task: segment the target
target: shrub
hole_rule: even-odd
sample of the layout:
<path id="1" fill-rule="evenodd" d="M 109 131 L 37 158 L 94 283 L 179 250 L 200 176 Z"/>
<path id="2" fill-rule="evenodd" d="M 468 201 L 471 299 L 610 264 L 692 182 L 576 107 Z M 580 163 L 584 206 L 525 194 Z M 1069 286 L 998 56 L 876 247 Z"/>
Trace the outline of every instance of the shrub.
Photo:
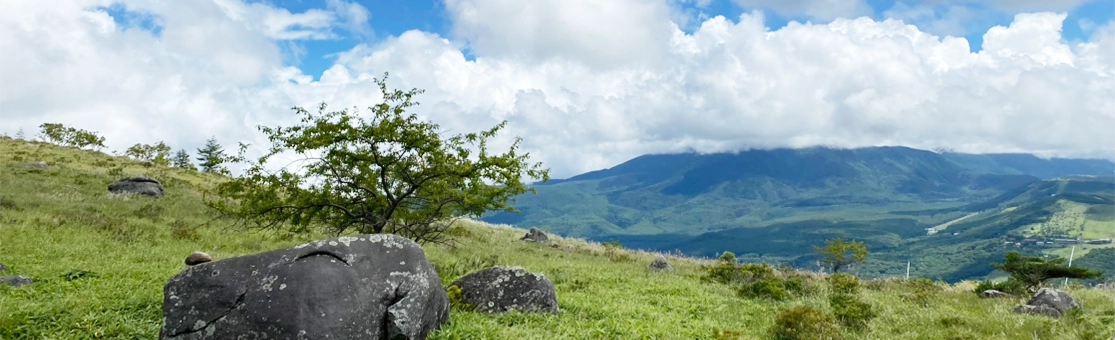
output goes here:
<path id="1" fill-rule="evenodd" d="M 172 237 L 179 240 L 197 240 L 199 237 L 198 228 L 197 226 L 193 226 L 186 222 L 181 220 L 176 220 L 170 224 L 170 228 Z"/>
<path id="2" fill-rule="evenodd" d="M 986 290 L 995 290 L 1014 295 L 1024 295 L 1026 292 L 1026 284 L 1012 278 L 1009 278 L 1005 280 L 997 282 L 995 282 L 988 280 L 981 281 L 976 285 L 975 294 L 979 295 Z"/>
<path id="3" fill-rule="evenodd" d="M 854 276 L 846 274 L 835 274 L 828 277 L 827 279 L 834 293 L 841 294 L 857 294 L 861 285 L 860 280 Z"/>
<path id="4" fill-rule="evenodd" d="M 605 251 L 605 256 L 609 258 L 612 262 L 622 262 L 633 261 L 634 259 L 631 255 L 626 252 L 621 249 L 623 249 L 619 242 L 614 241 L 603 244 Z"/>
<path id="5" fill-rule="evenodd" d="M 88 271 L 84 270 L 71 270 L 61 275 L 61 277 L 67 281 L 73 281 L 84 278 L 95 278 L 99 276 L 99 275 L 93 272 Z"/>
<path id="6" fill-rule="evenodd" d="M 16 210 L 20 210 L 20 209 L 16 203 L 11 199 L 7 197 L 1 196 L 0 197 L 0 209 Z"/>
<path id="7" fill-rule="evenodd" d="M 868 324 L 877 314 L 873 307 L 869 304 L 861 301 L 856 295 L 848 294 L 838 294 L 830 295 L 829 300 L 833 313 L 841 324 L 849 328 L 857 331 L 866 329 Z"/>
<path id="8" fill-rule="evenodd" d="M 455 285 L 450 285 L 446 290 L 450 306 L 451 307 L 466 311 L 473 310 L 475 306 L 465 302 L 462 299 L 462 295 L 463 293 L 461 288 Z"/>
<path id="9" fill-rule="evenodd" d="M 769 330 L 773 339 L 780 340 L 828 340 L 843 339 L 833 316 L 815 307 L 802 305 L 782 309 L 775 318 L 774 323 Z"/>
<path id="10" fill-rule="evenodd" d="M 857 295 L 862 285 L 860 281 L 857 277 L 846 274 L 835 274 L 828 277 L 827 280 L 831 288 L 831 293 L 829 297 L 829 302 L 838 321 L 843 325 L 851 329 L 859 331 L 865 329 L 869 321 L 874 318 L 877 314 L 871 305 L 861 301 Z"/>
<path id="11" fill-rule="evenodd" d="M 153 204 L 149 203 L 133 211 L 132 215 L 136 217 L 143 218 L 151 220 L 157 220 L 163 213 L 165 209 L 163 207 Z"/>
<path id="12" fill-rule="evenodd" d="M 740 284 L 737 288 L 737 292 L 741 297 L 750 298 L 766 298 L 774 300 L 785 300 L 791 297 L 789 292 L 786 287 L 784 281 L 774 277 L 766 277 L 752 281 Z"/>

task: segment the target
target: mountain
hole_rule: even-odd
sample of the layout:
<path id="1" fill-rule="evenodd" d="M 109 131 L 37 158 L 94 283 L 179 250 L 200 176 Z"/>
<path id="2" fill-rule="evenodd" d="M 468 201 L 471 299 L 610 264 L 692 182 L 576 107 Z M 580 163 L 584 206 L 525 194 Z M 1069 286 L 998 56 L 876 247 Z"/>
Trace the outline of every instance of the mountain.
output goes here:
<path id="1" fill-rule="evenodd" d="M 981 213 L 1011 202 L 1018 210 L 994 220 L 1019 228 L 1019 223 L 1048 217 L 1050 208 L 1033 206 L 1051 189 L 1064 195 L 1083 195 L 1079 189 L 1105 182 L 1089 177 L 1059 179 L 1071 175 L 1110 176 L 1115 173 L 1115 163 L 1095 160 L 1047 159 L 1015 154 L 983 155 L 939 153 L 903 147 L 877 147 L 853 149 L 818 148 L 753 150 L 736 153 L 644 155 L 616 166 L 537 186 L 538 194 L 517 196 L 516 206 L 522 213 L 495 213 L 483 217 L 483 221 L 541 228 L 564 235 L 604 241 L 618 241 L 628 247 L 681 252 L 697 256 L 714 256 L 725 249 L 755 260 L 809 264 L 812 248 L 828 238 L 843 237 L 863 240 L 890 261 L 872 268 L 880 275 L 896 272 L 897 257 L 928 233 L 926 229 L 965 217 L 964 222 L 991 223 Z M 1001 248 L 1006 227 L 962 237 L 964 250 L 950 253 L 965 256 Z M 986 262 L 975 258 L 980 270 L 968 272 L 957 266 L 929 270 L 942 277 L 957 278 L 988 274 Z M 933 247 L 923 247 L 921 254 L 935 253 Z M 959 222 L 951 228 L 976 228 Z M 959 244 L 946 244 L 938 249 L 951 249 Z M 1115 192 L 1100 184 L 1100 192 Z M 919 253 L 905 251 L 910 257 Z"/>

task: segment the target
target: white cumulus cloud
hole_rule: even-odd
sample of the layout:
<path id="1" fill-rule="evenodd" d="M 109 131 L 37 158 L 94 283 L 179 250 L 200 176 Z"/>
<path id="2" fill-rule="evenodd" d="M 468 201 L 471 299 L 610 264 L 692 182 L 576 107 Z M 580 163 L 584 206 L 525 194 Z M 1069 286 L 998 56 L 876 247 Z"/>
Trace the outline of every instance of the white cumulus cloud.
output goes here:
<path id="1" fill-rule="evenodd" d="M 374 105 L 380 98 L 372 79 L 390 71 L 389 87 L 426 89 L 415 112 L 452 132 L 478 131 L 508 120 L 508 131 L 494 147 L 506 147 L 513 136 L 523 136 L 524 149 L 553 169 L 556 178 L 611 166 L 641 154 L 684 151 L 714 152 L 766 147 L 901 145 L 972 152 L 1032 152 L 1048 156 L 1115 158 L 1115 61 L 1115 28 L 1109 23 L 1097 26 L 1090 41 L 1070 44 L 1059 37 L 1065 14 L 1021 13 L 1008 25 L 986 31 L 983 50 L 973 54 L 964 38 L 938 36 L 903 21 L 838 18 L 824 24 L 793 23 L 771 32 L 758 11 L 735 18 L 713 17 L 700 22 L 690 35 L 678 29 L 670 3 L 635 0 L 607 2 L 544 1 L 512 2 L 453 0 L 446 3 L 454 29 L 449 36 L 414 30 L 341 53 L 319 80 L 282 63 L 278 46 L 285 38 L 261 27 L 262 17 L 240 17 L 214 2 L 130 4 L 159 18 L 162 34 L 123 28 L 99 8 L 109 2 L 16 3 L 0 14 L 0 49 L 13 52 L 0 54 L 0 130 L 9 133 L 50 121 L 103 132 L 113 149 L 163 140 L 176 147 L 198 148 L 212 134 L 228 146 L 243 141 L 261 144 L 255 125 L 291 124 L 290 105 L 311 106 L 324 100 L 333 108 Z"/>

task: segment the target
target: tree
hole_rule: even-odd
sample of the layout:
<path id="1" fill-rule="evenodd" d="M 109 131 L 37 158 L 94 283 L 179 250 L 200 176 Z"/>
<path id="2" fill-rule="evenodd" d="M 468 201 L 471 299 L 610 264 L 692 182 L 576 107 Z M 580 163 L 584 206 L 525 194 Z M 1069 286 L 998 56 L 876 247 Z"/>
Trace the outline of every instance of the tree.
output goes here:
<path id="1" fill-rule="evenodd" d="M 15 139 L 18 140 L 26 140 L 26 136 L 24 131 L 23 128 L 19 128 L 16 133 L 15 135 Z"/>
<path id="2" fill-rule="evenodd" d="M 57 145 L 82 148 L 91 147 L 95 149 L 104 148 L 104 137 L 99 136 L 96 132 L 89 131 L 65 126 L 59 123 L 45 123 L 40 125 L 41 131 L 41 138 L 46 141 Z"/>
<path id="3" fill-rule="evenodd" d="M 179 149 L 173 158 L 173 166 L 176 168 L 194 170 L 196 170 L 195 166 L 191 162 L 190 156 L 185 149 Z"/>
<path id="4" fill-rule="evenodd" d="M 198 148 L 198 157 L 195 159 L 200 162 L 200 167 L 202 172 L 211 173 L 227 173 L 227 169 L 222 165 L 228 162 L 229 156 L 225 154 L 222 146 L 217 141 L 215 137 L 210 137 L 203 148 Z"/>
<path id="5" fill-rule="evenodd" d="M 140 161 L 151 162 L 156 165 L 163 166 L 170 166 L 170 156 L 171 148 L 163 142 L 160 142 L 155 145 L 140 144 L 138 143 L 126 150 L 125 155 Z"/>
<path id="6" fill-rule="evenodd" d="M 868 252 L 866 246 L 863 242 L 849 241 L 845 241 L 842 237 L 834 240 L 826 240 L 824 248 L 814 246 L 815 251 L 822 257 L 821 261 L 830 268 L 833 273 L 837 273 L 842 269 L 856 263 L 862 263 L 865 259 Z"/>
<path id="7" fill-rule="evenodd" d="M 549 170 L 542 168 L 541 163 L 528 164 L 529 154 L 519 152 L 521 138 L 516 138 L 508 151 L 494 155 L 488 143 L 507 123 L 503 122 L 486 131 L 444 136 L 438 125 L 404 112 L 418 103 L 411 100 L 422 90 L 387 90 L 386 75 L 376 80 L 384 101 L 370 107 L 366 120 L 356 109 L 326 112 L 326 104 L 320 104 L 316 114 L 299 107 L 292 108 L 302 119 L 302 124 L 289 127 L 259 127 L 272 144 L 269 152 L 249 165 L 242 175 L 216 186 L 218 199 L 207 201 L 210 206 L 241 221 L 255 223 L 254 228 L 275 228 L 288 224 L 300 232 L 319 225 L 338 233 L 351 229 L 364 233 L 394 233 L 422 243 L 448 241 L 443 235 L 453 218 L 477 215 L 494 210 L 515 211 L 507 202 L 516 195 L 533 190 L 523 183 L 524 177 L 549 180 Z M 265 165 L 279 153 L 284 153 L 281 169 L 271 171 Z M 290 153 L 301 155 L 301 162 L 288 162 Z"/>
<path id="8" fill-rule="evenodd" d="M 1102 272 L 1093 271 L 1082 267 L 1070 267 L 1062 265 L 1067 259 L 1057 257 L 1049 260 L 1045 260 L 1039 257 L 1031 257 L 1025 256 L 1013 251 L 1006 254 L 1004 264 L 994 263 L 990 266 L 1010 274 L 1010 278 L 1023 283 L 1028 291 L 1033 292 L 1046 280 L 1056 278 L 1088 279 L 1103 276 Z"/>

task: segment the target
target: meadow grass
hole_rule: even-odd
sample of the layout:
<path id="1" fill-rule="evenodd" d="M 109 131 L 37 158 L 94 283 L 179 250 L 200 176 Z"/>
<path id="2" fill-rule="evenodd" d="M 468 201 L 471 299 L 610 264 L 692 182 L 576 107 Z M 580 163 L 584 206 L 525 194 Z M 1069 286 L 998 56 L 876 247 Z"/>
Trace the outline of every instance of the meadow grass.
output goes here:
<path id="1" fill-rule="evenodd" d="M 221 177 L 184 170 L 162 169 L 95 152 L 0 139 L 0 261 L 10 269 L 0 275 L 27 275 L 36 281 L 28 287 L 0 287 L 0 339 L 156 339 L 162 322 L 162 288 L 169 278 L 184 268 L 184 256 L 200 249 L 219 259 L 283 248 L 333 235 L 251 231 L 234 228 L 229 221 L 218 219 L 202 203 L 203 192 Z M 545 275 L 555 283 L 560 310 L 559 314 L 485 314 L 453 308 L 450 322 L 431 335 L 430 339 L 769 339 L 778 312 L 793 306 L 810 306 L 831 313 L 828 297 L 831 293 L 822 273 L 798 273 L 817 289 L 782 300 L 740 297 L 733 285 L 702 280 L 713 261 L 624 249 L 551 234 L 555 247 L 519 241 L 525 230 L 461 219 L 452 227 L 453 244 L 423 246 L 445 285 L 468 273 L 494 265 L 514 265 Z M 875 280 L 865 282 L 858 296 L 878 313 L 863 330 L 840 328 L 834 337 L 850 339 L 1109 339 L 1115 329 L 1115 292 L 1071 286 L 1068 291 L 1085 305 L 1085 313 L 1058 319 L 1010 313 L 1013 308 L 1026 298 L 980 300 L 968 284 L 951 285 L 921 281 Z M 117 197 L 107 194 L 108 183 L 128 175 L 150 175 L 162 181 L 169 193 L 161 199 Z M 667 257 L 675 270 L 653 273 L 646 266 L 660 254 Z M 44 170 L 29 169 L 24 163 L 44 160 L 50 165 Z"/>

